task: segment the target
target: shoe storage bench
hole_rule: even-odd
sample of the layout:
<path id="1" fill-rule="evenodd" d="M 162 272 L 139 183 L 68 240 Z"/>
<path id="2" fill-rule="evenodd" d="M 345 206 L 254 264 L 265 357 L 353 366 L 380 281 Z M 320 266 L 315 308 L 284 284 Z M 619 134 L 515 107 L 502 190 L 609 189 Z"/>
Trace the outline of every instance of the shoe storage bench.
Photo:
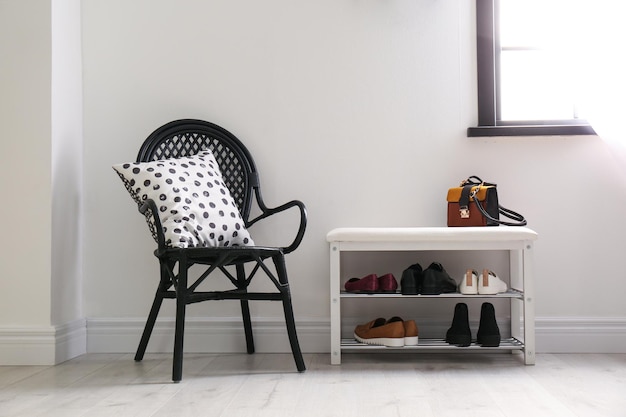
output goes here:
<path id="1" fill-rule="evenodd" d="M 331 364 L 340 364 L 342 351 L 386 352 L 441 351 L 462 353 L 468 350 L 481 351 L 522 351 L 525 365 L 533 365 L 535 361 L 535 344 L 533 279 L 533 243 L 538 237 L 537 233 L 526 227 L 461 227 L 457 228 L 439 227 L 411 228 L 340 228 L 330 231 L 326 236 L 330 246 L 330 296 L 331 334 Z M 366 300 L 372 297 L 405 299 L 412 298 L 416 300 L 430 298 L 445 300 L 455 299 L 459 302 L 473 298 L 487 299 L 504 298 L 510 300 L 511 314 L 511 337 L 502 340 L 499 347 L 480 347 L 473 343 L 468 347 L 451 346 L 442 339 L 424 339 L 420 336 L 418 346 L 407 346 L 399 348 L 362 344 L 351 338 L 341 339 L 341 299 L 353 298 Z M 360 294 L 343 291 L 344 284 L 350 277 L 341 275 L 342 254 L 350 252 L 361 252 L 365 257 L 368 253 L 389 251 L 509 251 L 510 282 L 508 292 L 495 295 L 465 295 L 458 293 L 452 293 L 436 295 L 402 295 L 399 290 L 395 293 Z"/>

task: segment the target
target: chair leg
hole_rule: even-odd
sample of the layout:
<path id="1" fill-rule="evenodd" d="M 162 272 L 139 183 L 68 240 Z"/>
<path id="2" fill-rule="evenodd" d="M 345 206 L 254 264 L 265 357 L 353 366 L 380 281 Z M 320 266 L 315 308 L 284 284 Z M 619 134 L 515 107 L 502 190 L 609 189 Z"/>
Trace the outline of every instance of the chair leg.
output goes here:
<path id="1" fill-rule="evenodd" d="M 153 303 L 135 356 L 135 361 L 141 361 L 143 358 L 160 309 L 164 298 L 171 284 L 167 270 L 168 266 L 163 261 L 160 261 L 161 276 L 159 285 L 157 289 Z M 173 264 L 168 267 L 173 267 Z"/>
<path id="2" fill-rule="evenodd" d="M 187 267 L 185 263 L 181 261 L 179 267 L 178 282 L 176 286 L 176 313 L 175 334 L 174 343 L 173 362 L 172 379 L 174 382 L 178 382 L 182 380 L 183 362 L 183 346 L 186 308 L 187 302 Z"/>
<path id="3" fill-rule="evenodd" d="M 158 287 L 156 294 L 142 335 L 134 360 L 136 361 L 140 361 L 143 359 L 146 349 L 158 315 L 164 297 L 162 293 L 161 286 Z"/>
<path id="4" fill-rule="evenodd" d="M 250 313 L 249 302 L 248 300 L 240 300 L 241 309 L 247 348 L 247 353 L 251 354 L 255 353 L 255 347 L 252 329 L 251 317 Z M 245 271 L 243 265 L 237 265 L 237 277 L 240 282 L 245 282 Z M 245 288 L 245 284 L 241 284 L 240 288 Z"/>
<path id="5" fill-rule="evenodd" d="M 249 304 L 248 300 L 241 300 L 240 302 L 242 311 L 242 315 L 244 328 L 246 341 L 247 351 L 248 354 L 252 354 L 255 353 L 255 346 L 253 337 L 251 320 Z"/>
<path id="6" fill-rule="evenodd" d="M 285 300 L 283 298 L 283 306 L 285 317 L 288 334 L 293 355 L 298 371 L 302 372 L 306 370 L 306 368 L 300 348 L 298 340 L 297 335 L 290 294 L 286 294 Z"/>
<path id="7" fill-rule="evenodd" d="M 273 257 L 273 259 L 278 275 L 281 286 L 279 289 L 282 295 L 282 300 L 287 330 L 292 352 L 298 371 L 302 372 L 306 370 L 306 368 L 300 348 L 298 340 L 291 298 L 286 269 L 285 264 L 284 257 L 282 254 Z"/>

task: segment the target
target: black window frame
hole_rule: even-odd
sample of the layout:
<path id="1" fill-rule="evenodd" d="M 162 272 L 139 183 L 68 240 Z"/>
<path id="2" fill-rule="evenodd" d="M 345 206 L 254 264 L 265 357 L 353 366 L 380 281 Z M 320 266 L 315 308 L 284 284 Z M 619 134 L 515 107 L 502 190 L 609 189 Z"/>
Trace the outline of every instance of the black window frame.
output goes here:
<path id="1" fill-rule="evenodd" d="M 467 137 L 504 136 L 535 136 L 558 135 L 595 135 L 596 133 L 586 121 L 578 119 L 564 120 L 550 120 L 506 121 L 500 120 L 499 87 L 500 66 L 499 53 L 500 49 L 499 38 L 499 23 L 498 14 L 499 0 L 476 0 L 477 67 L 478 105 L 478 126 L 467 128 Z"/>

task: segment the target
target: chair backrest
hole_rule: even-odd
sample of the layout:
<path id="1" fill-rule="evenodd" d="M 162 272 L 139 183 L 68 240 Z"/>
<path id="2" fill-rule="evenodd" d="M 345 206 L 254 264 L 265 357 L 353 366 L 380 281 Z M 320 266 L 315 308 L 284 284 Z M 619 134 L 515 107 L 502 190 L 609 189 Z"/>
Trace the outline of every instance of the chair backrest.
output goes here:
<path id="1" fill-rule="evenodd" d="M 190 119 L 183 119 L 170 122 L 155 130 L 143 143 L 137 157 L 137 162 L 146 162 L 154 160 L 177 158 L 194 155 L 203 150 L 211 149 L 219 165 L 225 183 L 229 189 L 245 223 L 248 222 L 255 188 L 258 192 L 259 181 L 254 162 L 249 152 L 239 139 L 222 127 L 206 121 Z"/>

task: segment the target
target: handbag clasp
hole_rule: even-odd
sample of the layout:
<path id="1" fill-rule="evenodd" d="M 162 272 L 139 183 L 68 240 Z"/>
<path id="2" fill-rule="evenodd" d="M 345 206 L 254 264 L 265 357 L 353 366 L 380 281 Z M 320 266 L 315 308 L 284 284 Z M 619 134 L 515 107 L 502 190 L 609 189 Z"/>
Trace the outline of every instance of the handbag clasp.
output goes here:
<path id="1" fill-rule="evenodd" d="M 477 185 L 471 192 L 469 196 L 470 199 L 473 199 L 480 190 L 480 189 L 484 184 L 485 183 L 480 183 L 482 184 Z"/>
<path id="2" fill-rule="evenodd" d="M 460 216 L 460 218 L 465 219 L 466 219 L 470 217 L 470 212 L 468 207 L 466 206 L 461 206 L 459 210 Z"/>

